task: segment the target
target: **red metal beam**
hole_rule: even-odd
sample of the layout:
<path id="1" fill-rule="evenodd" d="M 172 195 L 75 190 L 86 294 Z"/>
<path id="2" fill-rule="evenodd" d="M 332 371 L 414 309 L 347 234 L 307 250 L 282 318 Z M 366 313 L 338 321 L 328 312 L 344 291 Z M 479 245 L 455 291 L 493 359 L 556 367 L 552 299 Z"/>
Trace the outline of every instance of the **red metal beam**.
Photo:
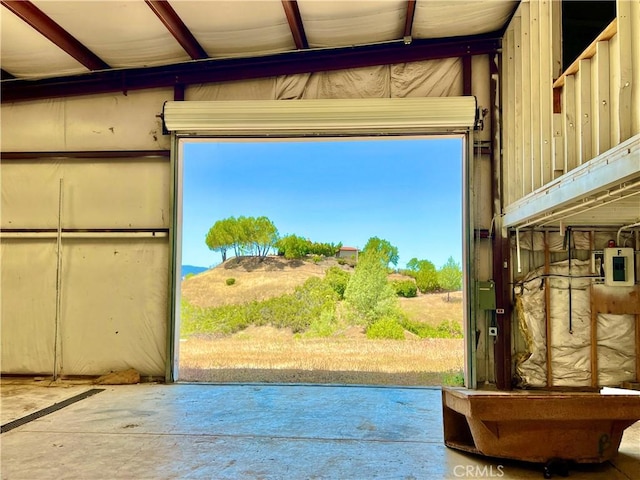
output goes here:
<path id="1" fill-rule="evenodd" d="M 282 0 L 282 3 L 290 29 L 297 49 L 299 50 L 308 49 L 309 47 L 305 32 L 304 27 L 298 5 L 297 0 Z"/>
<path id="2" fill-rule="evenodd" d="M 407 11 L 406 15 L 404 33 L 404 37 L 411 37 L 412 33 L 412 28 L 415 11 L 416 4 L 416 0 L 407 0 Z"/>
<path id="3" fill-rule="evenodd" d="M 1 81 L 1 101 L 7 102 L 113 92 L 124 92 L 143 89 L 169 87 L 179 84 L 187 86 L 191 84 L 233 81 L 323 71 L 328 71 L 445 58 L 497 53 L 500 46 L 500 39 L 493 34 L 432 40 L 415 40 L 407 46 L 402 41 L 364 46 L 298 51 L 251 58 L 238 58 L 212 59 L 162 66 L 113 70 L 88 74 L 35 80 L 14 79 Z"/>
<path id="4" fill-rule="evenodd" d="M 210 58 L 206 52 L 186 26 L 182 20 L 171 6 L 166 0 L 145 0 L 146 3 L 188 54 L 194 60 Z"/>
<path id="5" fill-rule="evenodd" d="M 472 95 L 472 55 L 466 55 L 462 57 L 462 67 L 463 89 L 463 95 L 468 96 Z"/>
<path id="6" fill-rule="evenodd" d="M 2 5 L 19 17 L 33 28 L 90 70 L 105 70 L 111 67 L 92 52 L 89 49 L 56 23 L 42 11 L 29 1 L 25 0 L 1 0 Z"/>

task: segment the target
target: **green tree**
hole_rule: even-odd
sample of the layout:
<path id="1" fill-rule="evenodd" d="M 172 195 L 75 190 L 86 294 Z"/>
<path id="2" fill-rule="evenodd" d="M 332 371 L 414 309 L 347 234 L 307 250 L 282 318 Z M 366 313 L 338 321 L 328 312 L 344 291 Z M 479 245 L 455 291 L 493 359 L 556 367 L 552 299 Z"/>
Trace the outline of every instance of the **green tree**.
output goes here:
<path id="1" fill-rule="evenodd" d="M 247 254 L 261 256 L 266 256 L 277 240 L 278 234 L 276 227 L 267 217 L 262 216 L 257 218 L 241 216 L 237 218 L 231 217 L 216 221 L 207 234 L 205 241 L 210 250 L 221 252 L 223 262 L 227 259 L 227 250 L 233 249 L 235 256 Z"/>
<path id="2" fill-rule="evenodd" d="M 359 319 L 364 320 L 368 325 L 387 315 L 392 316 L 397 313 L 398 301 L 394 290 L 387 278 L 386 257 L 379 250 L 370 250 L 361 254 L 354 273 L 351 275 L 344 294 L 345 303 L 349 306 Z"/>
<path id="3" fill-rule="evenodd" d="M 450 256 L 445 264 L 438 272 L 438 279 L 440 286 L 446 290 L 448 294 L 447 297 L 447 301 L 450 301 L 450 292 L 460 290 L 462 286 L 462 271 L 459 263 L 457 262 Z"/>
<path id="4" fill-rule="evenodd" d="M 241 217 L 242 221 L 242 228 L 244 245 L 250 254 L 261 257 L 265 257 L 277 241 L 278 233 L 277 229 L 273 223 L 265 216 L 261 216 L 256 218 L 252 217 Z"/>
<path id="5" fill-rule="evenodd" d="M 439 288 L 438 274 L 435 265 L 428 260 L 419 260 L 414 257 L 406 265 L 410 271 L 410 275 L 415 278 L 417 287 L 422 293 L 433 292 Z"/>
<path id="6" fill-rule="evenodd" d="M 275 245 L 278 250 L 288 259 L 297 259 L 305 257 L 309 252 L 310 246 L 310 242 L 306 239 L 293 234 L 282 237 L 278 240 Z"/>
<path id="7" fill-rule="evenodd" d="M 234 233 L 233 233 L 235 218 L 231 217 L 226 219 L 216 221 L 214 225 L 209 230 L 204 241 L 211 251 L 219 251 L 221 254 L 223 263 L 227 258 L 227 250 L 231 248 L 234 244 Z"/>
<path id="8" fill-rule="evenodd" d="M 379 253 L 385 267 L 390 263 L 396 266 L 399 259 L 399 255 L 398 248 L 392 245 L 389 241 L 375 237 L 370 237 L 362 252 L 364 254 L 371 252 L 375 252 Z"/>

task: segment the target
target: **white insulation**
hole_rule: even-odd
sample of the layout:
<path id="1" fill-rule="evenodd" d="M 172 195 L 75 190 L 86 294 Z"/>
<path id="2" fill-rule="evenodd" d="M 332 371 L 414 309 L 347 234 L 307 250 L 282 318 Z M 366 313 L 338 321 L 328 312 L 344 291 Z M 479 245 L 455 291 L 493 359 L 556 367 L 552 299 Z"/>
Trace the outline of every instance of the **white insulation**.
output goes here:
<path id="1" fill-rule="evenodd" d="M 550 265 L 549 276 L 545 276 L 543 266 L 530 272 L 516 289 L 516 311 L 521 331 L 527 344 L 527 353 L 517 360 L 516 371 L 522 386 L 537 387 L 547 387 L 546 293 L 545 289 L 550 288 L 550 352 L 552 377 L 552 386 L 573 387 L 591 386 L 591 324 L 590 289 L 593 279 L 590 275 L 591 262 L 573 259 L 570 268 L 568 259 Z M 597 326 L 598 385 L 612 386 L 635 379 L 635 315 L 598 314 Z"/>

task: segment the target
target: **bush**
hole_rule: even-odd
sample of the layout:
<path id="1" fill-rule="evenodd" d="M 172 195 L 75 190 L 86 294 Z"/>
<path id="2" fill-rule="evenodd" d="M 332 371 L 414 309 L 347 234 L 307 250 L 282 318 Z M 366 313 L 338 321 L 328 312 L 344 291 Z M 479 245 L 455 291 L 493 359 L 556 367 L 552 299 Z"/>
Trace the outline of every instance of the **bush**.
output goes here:
<path id="1" fill-rule="evenodd" d="M 330 243 L 309 242 L 309 253 L 326 257 L 332 257 L 336 255 L 342 246 L 342 244 L 335 245 Z"/>
<path id="2" fill-rule="evenodd" d="M 395 313 L 398 308 L 398 301 L 392 286 L 388 283 L 386 268 L 383 255 L 374 251 L 366 254 L 362 254 L 354 273 L 350 278 L 344 294 L 345 302 L 355 316 L 370 325 L 377 320 Z"/>
<path id="3" fill-rule="evenodd" d="M 447 320 L 443 321 L 435 327 L 428 324 L 411 320 L 407 318 L 400 319 L 400 323 L 404 329 L 416 335 L 421 338 L 463 338 L 463 334 L 461 325 L 455 322 Z"/>
<path id="4" fill-rule="evenodd" d="M 396 294 L 396 295 L 407 298 L 416 297 L 417 293 L 417 286 L 415 282 L 410 280 L 401 280 L 392 282 L 392 285 Z"/>
<path id="5" fill-rule="evenodd" d="M 235 284 L 236 280 L 235 278 L 227 278 L 225 282 L 226 284 L 226 285 L 230 286 L 234 284 Z"/>
<path id="6" fill-rule="evenodd" d="M 442 375 L 442 386 L 464 386 L 464 375 L 462 371 L 452 371 L 448 372 L 444 372 Z"/>
<path id="7" fill-rule="evenodd" d="M 376 321 L 367 327 L 366 332 L 367 339 L 385 339 L 404 340 L 404 328 L 398 323 L 396 319 L 389 317 L 384 317 Z"/>
<path id="8" fill-rule="evenodd" d="M 350 278 L 351 274 L 335 266 L 330 268 L 326 271 L 324 281 L 339 295 L 339 299 L 343 299 L 346 288 Z"/>
<path id="9" fill-rule="evenodd" d="M 338 326 L 338 323 L 334 312 L 327 310 L 323 310 L 320 316 L 314 319 L 313 320 L 304 334 L 305 337 L 329 337 L 335 332 Z"/>

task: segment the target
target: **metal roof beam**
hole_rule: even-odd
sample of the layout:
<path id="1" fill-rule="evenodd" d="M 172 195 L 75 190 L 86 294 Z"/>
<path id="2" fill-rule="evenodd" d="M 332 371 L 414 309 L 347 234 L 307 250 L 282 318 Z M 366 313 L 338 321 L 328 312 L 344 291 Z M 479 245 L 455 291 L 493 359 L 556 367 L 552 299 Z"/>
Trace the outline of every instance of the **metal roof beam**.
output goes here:
<path id="1" fill-rule="evenodd" d="M 297 49 L 299 50 L 308 49 L 309 47 L 305 32 L 304 27 L 298 5 L 297 0 L 282 0 L 282 3 L 290 29 Z"/>
<path id="2" fill-rule="evenodd" d="M 199 43 L 169 3 L 165 0 L 144 0 L 149 7 L 160 20 L 193 60 L 205 59 L 209 57 L 207 53 Z"/>
<path id="3" fill-rule="evenodd" d="M 49 17 L 28 0 L 1 0 L 2 5 L 12 12 L 80 63 L 90 70 L 103 70 L 108 69 L 111 67 Z"/>
<path id="4" fill-rule="evenodd" d="M 0 80 L 10 79 L 14 79 L 15 77 L 10 73 L 3 69 L 0 69 Z"/>
<path id="5" fill-rule="evenodd" d="M 0 82 L 3 102 L 49 98 L 166 87 L 172 87 L 178 84 L 184 85 L 233 81 L 312 72 L 327 71 L 454 57 L 496 53 L 500 46 L 500 38 L 494 33 L 474 36 L 432 40 L 414 40 L 410 45 L 400 41 L 381 44 L 290 52 L 258 57 L 214 59 L 194 61 L 170 65 L 141 68 L 119 69 L 88 74 L 36 80 L 13 79 Z"/>
<path id="6" fill-rule="evenodd" d="M 405 42 L 409 41 L 410 43 L 412 36 L 412 29 L 415 11 L 416 5 L 416 0 L 407 0 L 407 10 L 405 22 L 404 32 L 404 36 Z"/>

